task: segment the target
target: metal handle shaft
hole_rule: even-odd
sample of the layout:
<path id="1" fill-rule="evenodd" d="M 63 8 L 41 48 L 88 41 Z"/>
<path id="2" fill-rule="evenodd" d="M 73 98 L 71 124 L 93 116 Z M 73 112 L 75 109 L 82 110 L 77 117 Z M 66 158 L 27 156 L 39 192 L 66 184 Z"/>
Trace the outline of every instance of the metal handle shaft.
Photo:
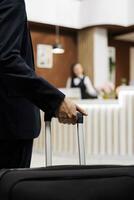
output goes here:
<path id="1" fill-rule="evenodd" d="M 79 157 L 79 161 L 80 165 L 86 165 L 86 161 L 85 150 L 85 146 L 84 135 L 83 124 L 82 123 L 78 123 L 77 125 L 77 129 L 78 141 L 78 145 Z"/>
<path id="2" fill-rule="evenodd" d="M 46 121 L 45 124 L 45 151 L 46 157 L 45 155 L 46 161 L 46 166 L 52 166 L 52 146 L 51 137 L 52 139 L 51 134 L 51 121 Z"/>
<path id="3" fill-rule="evenodd" d="M 83 115 L 80 113 L 78 113 L 77 116 L 77 131 L 78 143 L 79 157 L 79 161 L 80 165 L 86 165 L 85 147 L 84 137 L 83 122 Z M 45 121 L 45 146 L 46 162 L 46 166 L 52 166 L 52 146 L 51 137 L 52 139 L 51 134 L 51 119 L 46 118 L 47 121 Z"/>

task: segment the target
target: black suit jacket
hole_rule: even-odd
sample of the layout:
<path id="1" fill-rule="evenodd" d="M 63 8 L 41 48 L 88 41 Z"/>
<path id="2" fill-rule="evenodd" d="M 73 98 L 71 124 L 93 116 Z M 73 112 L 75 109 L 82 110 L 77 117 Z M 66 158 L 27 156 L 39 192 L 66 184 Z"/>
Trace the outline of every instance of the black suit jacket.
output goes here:
<path id="1" fill-rule="evenodd" d="M 39 108 L 44 111 L 48 112 L 50 115 L 54 115 L 55 112 L 64 98 L 64 95 L 58 90 L 41 77 L 39 77 L 35 74 L 32 48 L 30 34 L 28 29 L 26 13 L 24 0 L 0 0 L 0 139 L 29 139 L 34 138 L 38 136 L 40 131 L 40 119 Z"/>

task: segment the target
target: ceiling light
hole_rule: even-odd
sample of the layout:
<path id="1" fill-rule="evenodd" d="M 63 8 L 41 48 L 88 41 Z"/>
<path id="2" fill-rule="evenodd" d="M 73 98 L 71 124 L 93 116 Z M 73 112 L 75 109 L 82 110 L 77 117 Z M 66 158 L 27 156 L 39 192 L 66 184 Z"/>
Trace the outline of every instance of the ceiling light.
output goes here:
<path id="1" fill-rule="evenodd" d="M 53 53 L 56 54 L 63 54 L 65 51 L 62 45 L 57 43 L 58 44 L 53 45 Z"/>
<path id="2" fill-rule="evenodd" d="M 65 51 L 61 43 L 60 42 L 60 33 L 59 26 L 56 26 L 56 42 L 53 46 L 53 53 L 56 54 L 63 54 Z"/>

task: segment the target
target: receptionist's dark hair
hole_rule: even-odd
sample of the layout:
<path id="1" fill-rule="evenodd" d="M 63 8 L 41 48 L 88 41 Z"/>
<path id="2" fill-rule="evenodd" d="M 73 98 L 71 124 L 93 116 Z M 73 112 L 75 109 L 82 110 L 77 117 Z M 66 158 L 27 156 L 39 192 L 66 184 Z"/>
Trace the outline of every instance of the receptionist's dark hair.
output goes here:
<path id="1" fill-rule="evenodd" d="M 74 67 L 79 64 L 81 63 L 73 63 L 71 66 L 71 78 L 76 78 L 77 77 L 74 72 Z"/>

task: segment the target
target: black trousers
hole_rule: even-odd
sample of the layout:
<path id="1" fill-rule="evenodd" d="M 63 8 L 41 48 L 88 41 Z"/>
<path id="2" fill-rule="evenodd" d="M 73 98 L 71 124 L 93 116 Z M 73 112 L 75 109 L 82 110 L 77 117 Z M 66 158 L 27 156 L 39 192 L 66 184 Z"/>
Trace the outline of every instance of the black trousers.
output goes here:
<path id="1" fill-rule="evenodd" d="M 33 144 L 33 140 L 0 140 L 0 169 L 7 168 L 5 169 L 14 168 L 29 168 L 31 163 L 32 150 Z"/>

